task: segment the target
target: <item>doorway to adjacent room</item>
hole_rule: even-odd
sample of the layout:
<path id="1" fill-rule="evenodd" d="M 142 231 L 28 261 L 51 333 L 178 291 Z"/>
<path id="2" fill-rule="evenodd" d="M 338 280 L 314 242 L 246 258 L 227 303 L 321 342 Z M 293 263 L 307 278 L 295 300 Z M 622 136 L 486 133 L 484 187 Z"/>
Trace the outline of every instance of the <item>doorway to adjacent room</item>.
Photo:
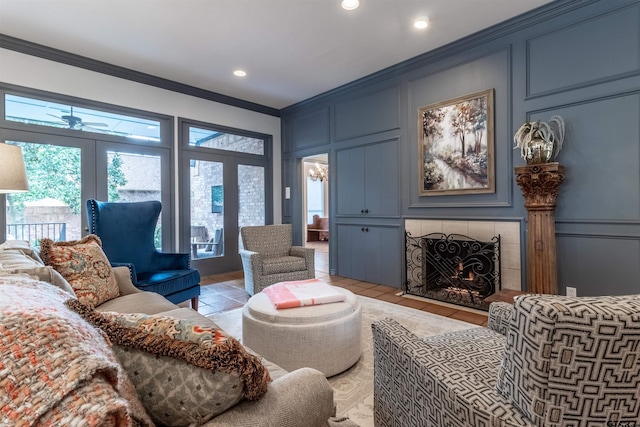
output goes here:
<path id="1" fill-rule="evenodd" d="M 316 270 L 329 274 L 329 241 L 330 237 L 329 222 L 329 174 L 328 153 L 303 158 L 304 187 L 303 208 L 304 218 L 303 231 L 303 241 L 305 246 L 312 247 L 316 250 Z"/>

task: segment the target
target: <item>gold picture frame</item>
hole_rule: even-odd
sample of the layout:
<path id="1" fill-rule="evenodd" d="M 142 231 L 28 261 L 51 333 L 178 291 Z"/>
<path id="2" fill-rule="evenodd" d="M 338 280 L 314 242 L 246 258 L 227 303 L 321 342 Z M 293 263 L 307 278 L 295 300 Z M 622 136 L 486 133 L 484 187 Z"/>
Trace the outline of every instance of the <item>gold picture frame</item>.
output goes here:
<path id="1" fill-rule="evenodd" d="M 494 134 L 494 89 L 479 92 L 418 108 L 419 180 L 419 196 L 461 195 L 466 194 L 495 193 Z"/>

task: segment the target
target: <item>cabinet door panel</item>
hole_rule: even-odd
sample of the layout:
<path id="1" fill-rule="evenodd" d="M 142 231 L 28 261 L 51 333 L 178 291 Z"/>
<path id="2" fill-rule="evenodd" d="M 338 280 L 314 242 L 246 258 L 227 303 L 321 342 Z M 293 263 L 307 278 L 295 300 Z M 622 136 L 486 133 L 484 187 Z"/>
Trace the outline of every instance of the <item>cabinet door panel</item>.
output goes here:
<path id="1" fill-rule="evenodd" d="M 364 246 L 365 248 L 364 235 L 360 226 L 354 225 L 337 225 L 338 259 L 338 267 L 337 271 L 338 275 L 359 280 L 366 280 L 365 259 Z"/>
<path id="2" fill-rule="evenodd" d="M 365 167 L 364 158 L 364 148 L 357 148 L 338 151 L 336 159 L 337 163 L 337 213 L 345 215 L 361 215 L 361 211 L 365 208 L 364 193 L 364 171 Z"/>
<path id="3" fill-rule="evenodd" d="M 341 224 L 337 226 L 338 238 L 338 275 L 359 280 L 396 287 L 400 286 L 401 279 L 402 257 L 400 247 L 397 227 L 384 227 L 367 225 Z"/>
<path id="4" fill-rule="evenodd" d="M 401 281 L 402 255 L 400 248 L 398 236 L 398 228 L 394 227 L 374 227 L 368 226 L 367 246 L 378 249 L 374 252 L 372 250 L 372 257 L 367 259 L 367 280 L 376 283 L 395 287 L 399 287 Z"/>
<path id="5" fill-rule="evenodd" d="M 398 157 L 396 140 L 383 143 L 370 145 L 365 147 L 364 166 L 365 164 L 365 208 L 370 216 L 383 215 L 398 215 L 399 211 L 398 180 Z"/>

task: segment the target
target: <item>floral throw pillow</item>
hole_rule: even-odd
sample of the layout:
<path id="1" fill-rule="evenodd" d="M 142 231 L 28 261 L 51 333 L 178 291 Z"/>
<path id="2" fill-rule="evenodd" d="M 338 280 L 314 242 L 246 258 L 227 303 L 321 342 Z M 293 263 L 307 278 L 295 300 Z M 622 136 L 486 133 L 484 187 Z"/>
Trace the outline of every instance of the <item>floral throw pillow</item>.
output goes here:
<path id="1" fill-rule="evenodd" d="M 72 287 L 78 299 L 92 308 L 120 295 L 116 279 L 109 262 L 102 249 L 102 243 L 97 235 L 88 235 L 80 240 L 63 242 L 55 242 L 50 239 L 45 238 L 40 241 L 41 248 L 40 255 L 45 265 L 51 266 L 63 276 Z"/>
<path id="2" fill-rule="evenodd" d="M 235 339 L 227 335 L 205 319 L 201 321 L 179 319 L 166 316 L 134 313 L 126 314 L 111 312 L 99 312 L 84 306 L 76 300 L 68 300 L 67 306 L 81 315 L 85 320 L 104 331 L 114 345 L 114 353 L 132 381 L 147 412 L 156 424 L 172 427 L 201 425 L 244 399 L 256 401 L 266 393 L 270 379 L 269 373 L 258 357 L 251 354 Z"/>

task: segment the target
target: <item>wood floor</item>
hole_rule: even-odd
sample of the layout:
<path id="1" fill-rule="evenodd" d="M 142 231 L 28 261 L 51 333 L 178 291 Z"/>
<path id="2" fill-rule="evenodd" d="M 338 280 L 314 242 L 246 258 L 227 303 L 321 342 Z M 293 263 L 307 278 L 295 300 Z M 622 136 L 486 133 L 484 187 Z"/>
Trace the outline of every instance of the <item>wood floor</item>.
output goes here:
<path id="1" fill-rule="evenodd" d="M 396 295 L 399 289 L 332 275 L 329 275 L 327 242 L 309 242 L 308 246 L 316 248 L 315 264 L 316 270 L 316 277 L 334 286 L 339 286 L 345 288 L 358 295 L 389 302 L 479 325 L 487 325 L 487 315 L 442 305 L 421 300 L 408 298 Z M 204 315 L 209 315 L 242 307 L 250 297 L 244 290 L 244 280 L 242 271 L 203 277 L 201 281 L 201 293 L 199 301 L 199 312 Z"/>

